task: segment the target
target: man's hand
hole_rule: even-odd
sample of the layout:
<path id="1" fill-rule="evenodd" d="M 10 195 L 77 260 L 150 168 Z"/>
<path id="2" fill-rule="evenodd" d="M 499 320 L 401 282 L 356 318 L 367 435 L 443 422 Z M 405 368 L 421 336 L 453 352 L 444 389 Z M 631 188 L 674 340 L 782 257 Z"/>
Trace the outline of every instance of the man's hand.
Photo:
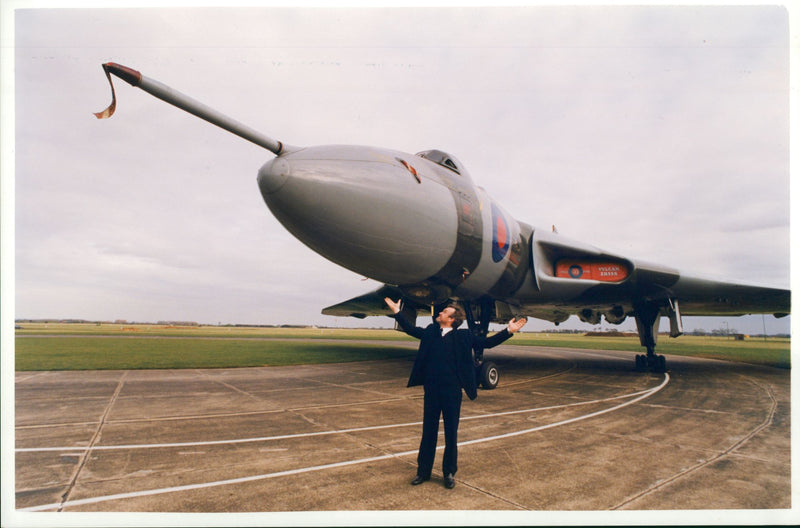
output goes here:
<path id="1" fill-rule="evenodd" d="M 507 329 L 511 334 L 515 333 L 521 329 L 527 322 L 527 318 L 523 317 L 521 318 L 516 318 L 509 321 Z"/>
<path id="2" fill-rule="evenodd" d="M 400 312 L 401 306 L 401 301 L 399 300 L 395 302 L 387 296 L 384 300 L 394 314 L 396 314 Z"/>

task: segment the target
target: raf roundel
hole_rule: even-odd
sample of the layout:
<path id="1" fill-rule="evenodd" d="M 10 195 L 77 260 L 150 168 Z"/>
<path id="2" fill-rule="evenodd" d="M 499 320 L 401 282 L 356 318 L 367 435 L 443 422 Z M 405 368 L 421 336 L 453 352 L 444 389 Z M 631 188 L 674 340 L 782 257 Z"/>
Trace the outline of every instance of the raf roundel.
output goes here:
<path id="1" fill-rule="evenodd" d="M 504 258 L 508 251 L 509 247 L 508 230 L 507 223 L 501 211 L 492 203 L 493 232 L 492 251 L 492 257 L 494 262 L 500 262 Z"/>

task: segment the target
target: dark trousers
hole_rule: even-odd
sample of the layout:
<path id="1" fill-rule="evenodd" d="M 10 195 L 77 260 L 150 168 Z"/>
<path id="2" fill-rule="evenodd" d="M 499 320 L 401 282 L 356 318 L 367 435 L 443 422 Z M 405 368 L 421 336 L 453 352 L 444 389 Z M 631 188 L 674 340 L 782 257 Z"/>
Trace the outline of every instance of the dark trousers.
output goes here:
<path id="1" fill-rule="evenodd" d="M 426 385 L 424 393 L 424 406 L 423 429 L 418 456 L 418 467 L 417 474 L 425 478 L 430 476 L 433 466 L 437 444 L 440 416 L 442 416 L 444 423 L 445 446 L 442 469 L 445 476 L 457 473 L 457 436 L 462 398 L 462 392 L 460 387 L 454 386 L 434 387 Z"/>

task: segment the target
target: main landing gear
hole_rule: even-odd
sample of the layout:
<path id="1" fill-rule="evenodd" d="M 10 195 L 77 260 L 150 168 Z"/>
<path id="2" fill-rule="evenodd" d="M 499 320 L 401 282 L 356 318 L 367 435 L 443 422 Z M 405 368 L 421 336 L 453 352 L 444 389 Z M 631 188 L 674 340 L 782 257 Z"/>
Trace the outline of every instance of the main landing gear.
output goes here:
<path id="1" fill-rule="evenodd" d="M 486 301 L 481 301 L 476 304 L 468 302 L 464 302 L 464 307 L 466 315 L 468 327 L 476 336 L 483 337 L 487 337 L 489 325 L 493 314 L 494 304 L 490 299 Z M 476 379 L 479 386 L 486 390 L 491 390 L 496 388 L 499 382 L 499 370 L 494 362 L 488 361 L 484 361 L 483 354 L 483 348 L 476 348 L 474 351 L 474 360 L 476 371 Z"/>
<path id="2" fill-rule="evenodd" d="M 641 345 L 645 347 L 647 351 L 646 355 L 637 355 L 635 359 L 636 370 L 650 370 L 657 373 L 663 373 L 667 371 L 666 361 L 663 355 L 655 355 L 655 349 L 658 335 L 658 331 L 661 315 L 662 305 L 651 302 L 642 302 L 634 304 L 635 319 Z M 670 320 L 670 337 L 677 337 L 683 334 L 681 316 L 677 299 L 669 299 L 663 307 Z"/>
<path id="3" fill-rule="evenodd" d="M 636 370 L 642 371 L 651 370 L 658 373 L 662 373 L 666 372 L 666 361 L 664 355 L 656 355 L 654 352 L 654 347 L 649 347 L 646 355 L 642 354 L 636 356 L 635 360 Z"/>

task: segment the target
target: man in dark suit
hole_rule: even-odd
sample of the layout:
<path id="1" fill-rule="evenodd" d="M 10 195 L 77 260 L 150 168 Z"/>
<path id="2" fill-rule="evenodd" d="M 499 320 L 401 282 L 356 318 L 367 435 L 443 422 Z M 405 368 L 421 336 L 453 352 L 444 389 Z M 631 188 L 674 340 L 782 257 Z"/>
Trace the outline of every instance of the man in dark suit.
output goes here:
<path id="1" fill-rule="evenodd" d="M 474 347 L 491 348 L 500 344 L 524 326 L 527 320 L 523 318 L 510 321 L 507 328 L 487 338 L 475 336 L 470 330 L 457 330 L 466 317 L 463 308 L 452 304 L 440 312 L 433 323 L 425 328 L 415 326 L 400 311 L 400 303 L 386 298 L 386 302 L 402 330 L 421 341 L 407 386 L 424 385 L 424 410 L 422 439 L 419 447 L 417 475 L 410 484 L 417 485 L 430 479 L 436 448 L 440 415 L 444 422 L 445 446 L 442 466 L 445 488 L 452 489 L 455 485 L 454 476 L 457 470 L 457 434 L 463 390 L 472 401 L 478 396 L 472 352 Z"/>

